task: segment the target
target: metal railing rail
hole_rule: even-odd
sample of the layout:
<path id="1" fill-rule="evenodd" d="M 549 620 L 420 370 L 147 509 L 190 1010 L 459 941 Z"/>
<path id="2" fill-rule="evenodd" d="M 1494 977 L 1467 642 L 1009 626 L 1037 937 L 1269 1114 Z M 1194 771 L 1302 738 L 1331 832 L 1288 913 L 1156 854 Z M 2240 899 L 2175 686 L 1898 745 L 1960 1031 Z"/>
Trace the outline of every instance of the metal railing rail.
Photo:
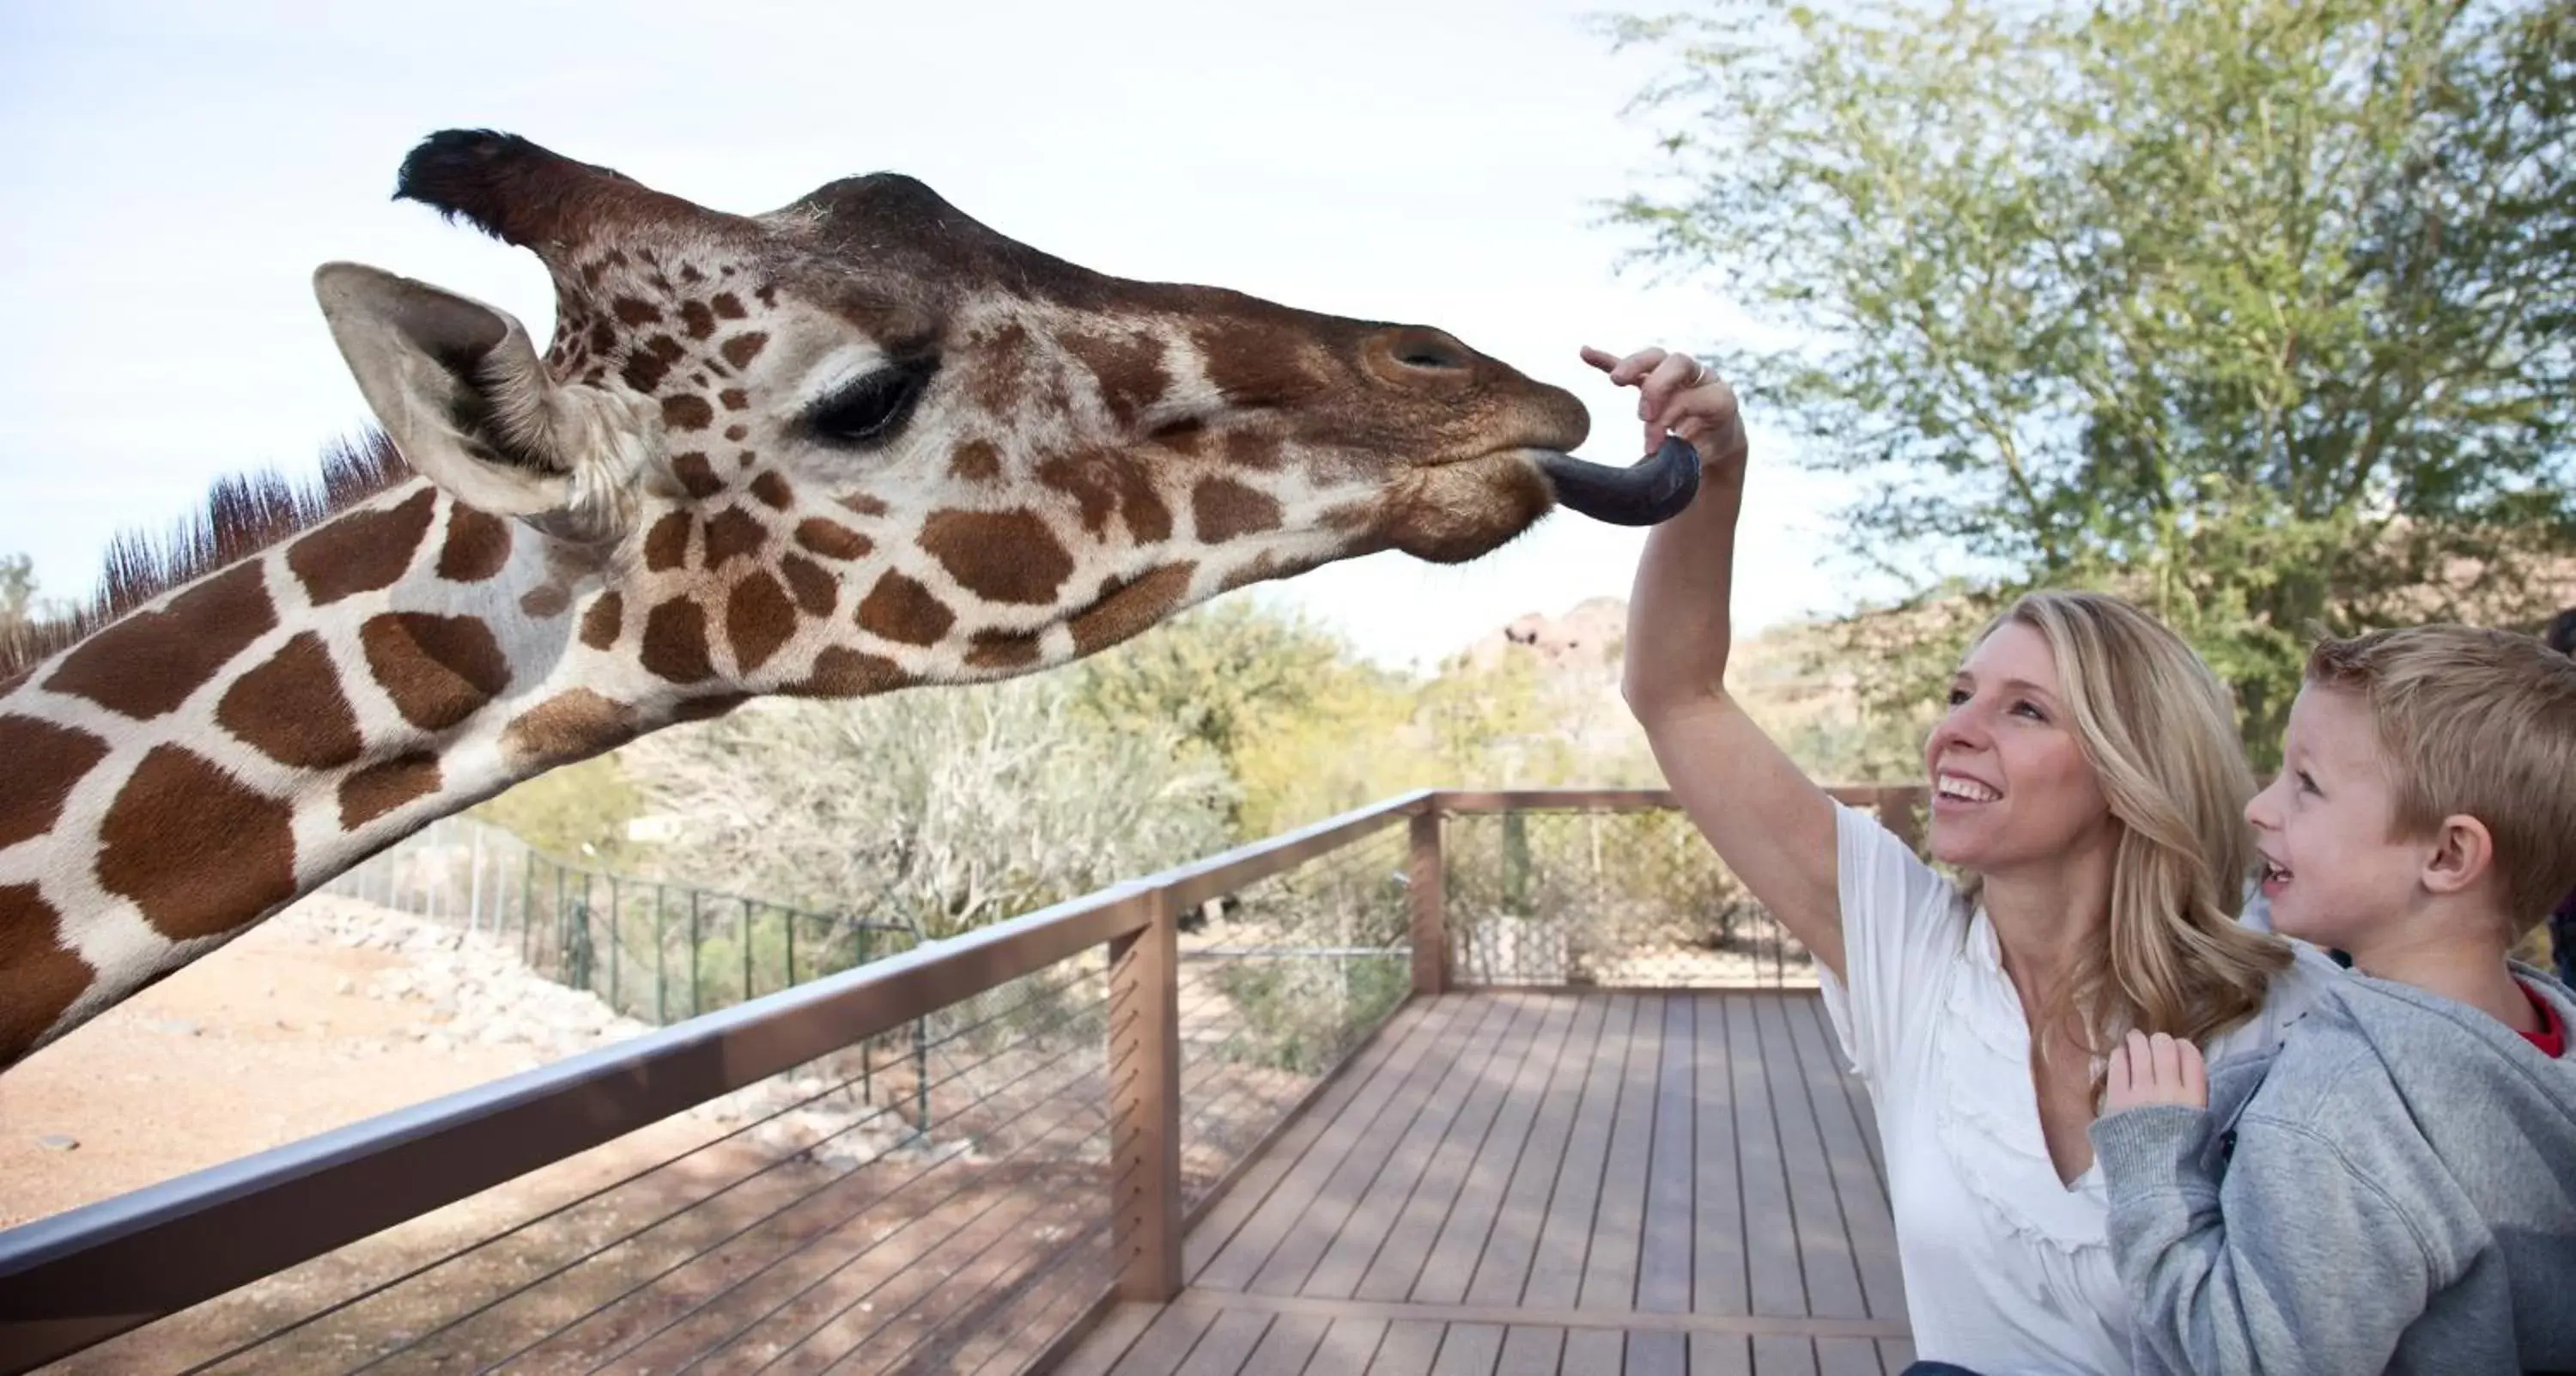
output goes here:
<path id="1" fill-rule="evenodd" d="M 1445 916 L 1443 820 L 1453 816 L 1555 809 L 1597 813 L 1672 809 L 1668 790 L 1419 791 L 978 930 L 716 1011 L 614 1045 L 0 1232 L 0 1371 L 20 1372 L 84 1349 L 825 1055 L 882 1034 L 1102 945 L 1110 947 L 1109 1057 L 1115 1282 L 1049 1349 L 1061 1352 L 1114 1298 L 1167 1299 L 1181 1287 L 1181 1234 L 1189 1212 L 1182 1197 L 1178 914 L 1403 822 L 1410 828 L 1406 874 L 1415 997 L 1452 987 Z M 1921 787 L 1829 789 L 1845 803 L 1874 806 L 1897 834 L 1912 838 Z M 1232 1168 L 1238 1174 L 1310 1104 L 1330 1072 Z"/>

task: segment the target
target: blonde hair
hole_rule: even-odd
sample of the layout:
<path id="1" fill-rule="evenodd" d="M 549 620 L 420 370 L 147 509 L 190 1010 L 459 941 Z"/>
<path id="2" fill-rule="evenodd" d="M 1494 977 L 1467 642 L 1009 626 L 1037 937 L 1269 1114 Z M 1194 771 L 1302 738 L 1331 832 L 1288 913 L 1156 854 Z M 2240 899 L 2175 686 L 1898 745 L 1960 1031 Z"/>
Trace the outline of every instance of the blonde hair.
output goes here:
<path id="1" fill-rule="evenodd" d="M 2400 838 L 2430 837 L 2453 814 L 2473 816 L 2489 830 L 2509 941 L 2529 931 L 2576 885 L 2576 661 L 2526 635 L 2454 624 L 2436 624 L 2320 641 L 2311 652 L 2305 673 L 2309 683 L 2356 693 L 2367 707 L 2393 792 L 2393 834 Z"/>
<path id="2" fill-rule="evenodd" d="M 2056 1027 L 2080 1011 L 2087 1052 L 2104 1056 L 2130 1028 L 2200 1042 L 2258 1012 L 2272 976 L 2292 961 L 2287 943 L 2237 920 L 2256 854 L 2243 812 L 2256 790 L 2227 692 L 2202 659 L 2174 632 L 2123 599 L 2096 592 L 2051 590 L 2026 594 L 1977 634 L 1977 643 L 2011 622 L 2033 627 L 2049 644 L 2080 748 L 2094 770 L 2116 825 L 2106 940 L 2090 948 L 2049 1002 L 2038 1027 Z M 1972 876 L 1965 890 L 1973 901 L 1980 883 Z"/>

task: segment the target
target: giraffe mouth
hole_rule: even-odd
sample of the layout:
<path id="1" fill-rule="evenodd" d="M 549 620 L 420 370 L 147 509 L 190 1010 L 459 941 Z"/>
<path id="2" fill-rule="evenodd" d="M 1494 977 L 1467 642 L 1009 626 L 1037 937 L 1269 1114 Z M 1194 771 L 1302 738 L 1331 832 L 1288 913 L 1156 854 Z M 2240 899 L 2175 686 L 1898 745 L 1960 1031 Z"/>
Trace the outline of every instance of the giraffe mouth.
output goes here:
<path id="1" fill-rule="evenodd" d="M 1658 524 L 1684 511 L 1694 499 L 1701 479 L 1701 463 L 1695 447 L 1678 437 L 1668 435 L 1655 452 L 1635 465 L 1621 468 L 1591 463 L 1557 451 L 1539 450 L 1538 463 L 1562 506 L 1597 520 L 1617 525 L 1644 526 Z"/>

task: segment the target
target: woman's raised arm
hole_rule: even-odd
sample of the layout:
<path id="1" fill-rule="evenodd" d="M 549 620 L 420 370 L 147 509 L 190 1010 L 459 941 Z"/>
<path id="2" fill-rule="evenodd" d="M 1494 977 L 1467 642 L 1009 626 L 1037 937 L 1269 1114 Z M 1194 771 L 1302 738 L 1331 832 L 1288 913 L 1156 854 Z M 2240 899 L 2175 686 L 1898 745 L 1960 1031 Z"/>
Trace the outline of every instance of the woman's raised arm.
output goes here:
<path id="1" fill-rule="evenodd" d="M 1747 442 L 1732 389 L 1690 357 L 1651 348 L 1620 358 L 1586 347 L 1582 356 L 1618 384 L 1638 386 L 1648 453 L 1668 430 L 1695 445 L 1704 461 L 1701 485 L 1692 506 L 1649 532 L 1629 604 L 1622 689 L 1685 813 L 1747 887 L 1838 979 L 1846 975 L 1837 878 L 1837 838 L 1832 802 L 1726 693 L 1723 681 L 1731 640 L 1730 602 L 1735 533 L 1745 482 Z"/>

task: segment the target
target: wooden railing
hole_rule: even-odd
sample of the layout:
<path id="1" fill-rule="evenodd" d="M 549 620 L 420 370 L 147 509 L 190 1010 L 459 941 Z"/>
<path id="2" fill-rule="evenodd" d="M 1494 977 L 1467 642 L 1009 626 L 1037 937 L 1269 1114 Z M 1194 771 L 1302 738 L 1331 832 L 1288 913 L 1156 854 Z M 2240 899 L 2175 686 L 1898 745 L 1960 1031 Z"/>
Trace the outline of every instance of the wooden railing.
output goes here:
<path id="1" fill-rule="evenodd" d="M 1443 823 L 1452 816 L 1528 811 L 1631 812 L 1673 808 L 1667 791 L 1540 790 L 1505 792 L 1415 791 L 1302 829 L 649 1033 L 631 1040 L 0 1233 L 0 1370 L 19 1372 L 88 1348 L 379 1232 L 1102 946 L 1109 955 L 1108 1060 L 1114 1273 L 1089 1316 L 1113 1299 L 1167 1300 L 1181 1288 L 1183 1230 L 1179 914 L 1399 824 L 1407 825 L 1413 995 L 1437 995 L 1450 985 Z M 1875 807 L 1891 829 L 1912 839 L 1922 788 L 1845 787 L 1828 790 L 1847 804 Z M 1311 1090 L 1262 1139 L 1284 1131 L 1315 1095 Z M 1057 1336 L 1057 1352 L 1088 1327 L 1088 1316 Z"/>

